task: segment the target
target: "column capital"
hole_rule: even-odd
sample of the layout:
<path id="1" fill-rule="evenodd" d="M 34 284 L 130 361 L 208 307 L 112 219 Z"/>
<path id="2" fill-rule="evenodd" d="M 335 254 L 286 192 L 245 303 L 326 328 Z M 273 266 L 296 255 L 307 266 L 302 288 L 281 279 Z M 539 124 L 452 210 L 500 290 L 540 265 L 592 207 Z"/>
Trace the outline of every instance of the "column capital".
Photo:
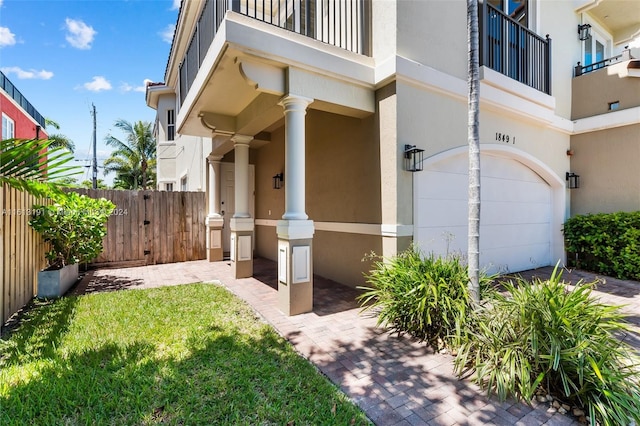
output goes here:
<path id="1" fill-rule="evenodd" d="M 281 98 L 278 104 L 282 106 L 285 110 L 285 112 L 289 110 L 299 109 L 306 110 L 307 106 L 314 101 L 314 99 L 294 94 L 290 93 Z"/>
<path id="2" fill-rule="evenodd" d="M 209 164 L 218 163 L 222 160 L 223 157 L 224 156 L 211 154 L 206 157 L 208 161 Z"/>
<path id="3" fill-rule="evenodd" d="M 236 134 L 231 137 L 231 141 L 234 142 L 234 146 L 241 145 L 247 145 L 247 147 L 254 138 L 253 136 Z"/>

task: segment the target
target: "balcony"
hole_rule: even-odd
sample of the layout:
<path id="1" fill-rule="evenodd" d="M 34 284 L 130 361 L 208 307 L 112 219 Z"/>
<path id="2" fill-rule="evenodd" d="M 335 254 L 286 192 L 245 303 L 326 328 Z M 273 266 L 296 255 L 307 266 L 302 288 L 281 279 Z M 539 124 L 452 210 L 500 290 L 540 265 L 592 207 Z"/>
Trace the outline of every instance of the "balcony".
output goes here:
<path id="1" fill-rule="evenodd" d="M 628 61 L 634 59 L 631 55 L 630 49 L 626 49 L 620 54 L 613 57 L 609 58 L 587 65 L 582 65 L 579 61 L 574 68 L 574 77 L 577 77 L 587 73 L 595 71 L 624 61 Z"/>
<path id="2" fill-rule="evenodd" d="M 181 106 L 190 89 L 207 52 L 226 15 L 228 10 L 268 24 L 362 55 L 369 55 L 369 0 L 206 0 L 205 4 L 179 69 L 179 94 Z"/>
<path id="3" fill-rule="evenodd" d="M 480 65 L 485 66 L 546 94 L 551 94 L 551 40 L 548 35 L 545 39 L 539 36 L 487 2 L 479 2 L 480 44 Z"/>

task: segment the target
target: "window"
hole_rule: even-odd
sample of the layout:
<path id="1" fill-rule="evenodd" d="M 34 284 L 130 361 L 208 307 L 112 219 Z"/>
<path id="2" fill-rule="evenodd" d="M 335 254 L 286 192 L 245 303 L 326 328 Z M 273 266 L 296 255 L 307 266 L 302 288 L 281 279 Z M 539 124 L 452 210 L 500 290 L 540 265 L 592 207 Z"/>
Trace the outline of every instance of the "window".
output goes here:
<path id="1" fill-rule="evenodd" d="M 173 183 L 165 183 L 165 191 L 171 192 L 172 190 L 173 192 Z"/>
<path id="2" fill-rule="evenodd" d="M 527 12 L 528 6 L 528 0 L 489 0 L 489 4 L 490 4 L 523 26 L 528 28 L 528 16 Z"/>
<path id="3" fill-rule="evenodd" d="M 619 101 L 614 101 L 616 102 L 612 102 L 608 103 L 608 110 L 610 111 L 614 111 L 619 109 L 620 105 Z"/>
<path id="4" fill-rule="evenodd" d="M 167 140 L 172 141 L 175 139 L 175 110 L 172 109 L 167 111 Z"/>
<path id="5" fill-rule="evenodd" d="M 13 120 L 3 113 L 2 116 L 2 140 L 15 138 L 15 124 Z"/>
<path id="6" fill-rule="evenodd" d="M 188 180 L 187 176 L 185 176 L 181 178 L 181 191 L 188 191 Z"/>

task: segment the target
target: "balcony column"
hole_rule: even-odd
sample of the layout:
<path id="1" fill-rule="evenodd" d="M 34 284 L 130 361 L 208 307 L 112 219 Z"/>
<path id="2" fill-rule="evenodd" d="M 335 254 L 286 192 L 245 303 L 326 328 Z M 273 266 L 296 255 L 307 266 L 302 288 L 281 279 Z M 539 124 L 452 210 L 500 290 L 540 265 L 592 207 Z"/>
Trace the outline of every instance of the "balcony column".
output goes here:
<path id="1" fill-rule="evenodd" d="M 223 260 L 222 230 L 223 226 L 223 219 L 220 213 L 220 162 L 222 156 L 209 155 L 207 158 L 208 166 L 208 183 L 207 187 L 208 203 L 208 213 L 206 219 L 207 232 L 206 237 L 207 259 L 211 262 Z"/>
<path id="2" fill-rule="evenodd" d="M 242 135 L 235 135 L 231 139 L 234 143 L 235 165 L 235 189 L 234 193 L 235 203 L 235 212 L 230 221 L 231 239 L 230 245 L 232 266 L 235 278 L 246 278 L 253 276 L 253 255 L 252 251 L 253 243 L 254 220 L 251 216 L 249 210 L 250 201 L 249 170 L 249 145 L 253 137 Z"/>
<path id="3" fill-rule="evenodd" d="M 288 316 L 313 311 L 313 293 L 312 240 L 314 232 L 314 222 L 308 219 L 305 209 L 305 124 L 306 107 L 314 100 L 290 94 L 281 99 L 280 104 L 284 108 L 285 122 L 285 213 L 277 224 L 278 248 L 278 305 L 280 310 Z"/>

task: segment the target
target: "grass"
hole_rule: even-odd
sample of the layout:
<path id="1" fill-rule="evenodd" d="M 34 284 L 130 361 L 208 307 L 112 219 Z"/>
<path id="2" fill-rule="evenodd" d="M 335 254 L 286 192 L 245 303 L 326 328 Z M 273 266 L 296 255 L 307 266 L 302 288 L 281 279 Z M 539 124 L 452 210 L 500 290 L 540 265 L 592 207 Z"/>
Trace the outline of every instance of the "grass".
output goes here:
<path id="1" fill-rule="evenodd" d="M 156 289 L 114 292 L 64 298 L 53 302 L 38 302 L 26 315 L 19 328 L 0 342 L 0 421 L 2 425 L 82 424 L 127 425 L 173 424 L 186 425 L 237 424 L 244 425 L 369 424 L 364 414 L 270 327 L 257 319 L 249 307 L 222 287 L 209 284 L 193 284 Z"/>

